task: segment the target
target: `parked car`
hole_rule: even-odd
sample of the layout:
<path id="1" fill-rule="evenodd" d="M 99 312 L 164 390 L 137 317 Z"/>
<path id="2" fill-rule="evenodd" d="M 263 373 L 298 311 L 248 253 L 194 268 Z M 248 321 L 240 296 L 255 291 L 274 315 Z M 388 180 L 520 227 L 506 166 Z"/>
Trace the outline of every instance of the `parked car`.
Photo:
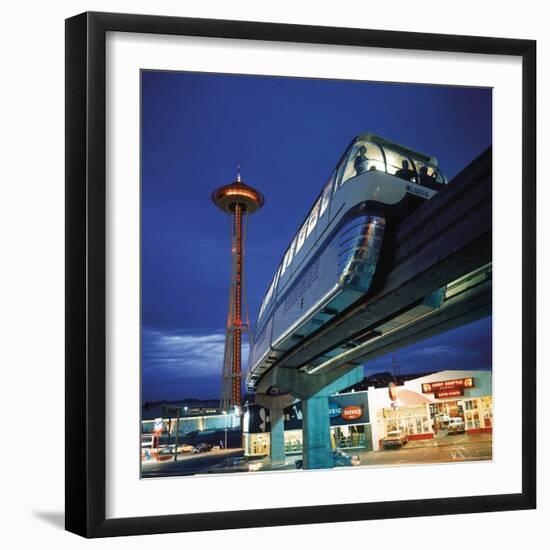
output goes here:
<path id="1" fill-rule="evenodd" d="M 162 447 L 158 450 L 158 454 L 161 455 L 173 455 L 174 451 L 174 446 L 172 445 L 167 445 Z"/>
<path id="2" fill-rule="evenodd" d="M 173 457 L 174 453 L 174 446 L 172 445 L 167 445 L 158 449 L 157 454 L 157 460 L 161 461 L 165 461 L 169 460 Z"/>
<path id="3" fill-rule="evenodd" d="M 339 449 L 335 449 L 337 450 L 333 450 L 333 455 L 334 467 L 344 467 L 355 466 L 360 465 L 360 457 L 357 455 L 349 455 Z M 296 469 L 303 469 L 303 459 L 298 459 L 295 463 Z"/>
<path id="4" fill-rule="evenodd" d="M 195 446 L 192 451 L 194 453 L 198 453 L 207 452 L 211 450 L 213 445 L 203 442 Z"/>
<path id="5" fill-rule="evenodd" d="M 465 427 L 464 420 L 460 417 L 452 417 L 449 422 L 448 429 L 448 435 L 461 434 L 465 434 Z"/>
<path id="6" fill-rule="evenodd" d="M 340 450 L 333 451 L 333 456 L 335 463 L 335 467 L 341 466 L 343 467 L 360 465 L 360 457 L 357 455 L 351 455 L 351 456 Z"/>
<path id="7" fill-rule="evenodd" d="M 159 451 L 159 455 L 174 455 L 175 444 L 170 444 L 162 447 Z M 183 443 L 178 445 L 178 453 L 185 453 L 192 452 L 194 448 L 193 446 L 188 444 Z"/>
<path id="8" fill-rule="evenodd" d="M 382 449 L 395 448 L 402 448 L 408 441 L 408 435 L 404 432 L 400 430 L 393 430 L 388 432 L 386 436 L 382 440 Z"/>
<path id="9" fill-rule="evenodd" d="M 447 428 L 451 418 L 449 415 L 443 414 L 439 417 L 440 425 L 441 423 L 441 428 L 445 429 L 446 428 Z"/>

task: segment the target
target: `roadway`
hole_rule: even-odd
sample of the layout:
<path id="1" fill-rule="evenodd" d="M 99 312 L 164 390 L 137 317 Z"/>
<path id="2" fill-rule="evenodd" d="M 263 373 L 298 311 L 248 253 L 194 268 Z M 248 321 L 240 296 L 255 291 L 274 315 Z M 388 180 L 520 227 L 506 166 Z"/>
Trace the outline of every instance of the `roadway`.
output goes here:
<path id="1" fill-rule="evenodd" d="M 163 461 L 150 460 L 142 462 L 142 478 L 151 478 L 192 475 L 196 474 L 203 473 L 212 468 L 223 464 L 226 458 L 233 457 L 243 456 L 243 449 L 229 449 L 214 450 L 202 453 L 179 453 L 177 462 L 172 459 Z"/>
<path id="2" fill-rule="evenodd" d="M 347 454 L 360 456 L 361 467 L 367 467 L 449 463 L 492 460 L 492 434 L 465 434 L 464 435 L 448 436 L 443 435 L 430 440 L 411 441 L 401 448 L 373 451 L 367 451 L 356 449 L 341 449 Z M 243 457 L 243 449 L 224 449 L 197 454 L 179 454 L 177 463 L 172 460 L 160 462 L 152 461 L 142 463 L 142 478 L 151 478 L 181 476 L 199 474 L 207 474 L 214 469 L 216 473 L 224 474 L 223 465 L 227 457 Z M 286 455 L 285 465 L 272 466 L 268 457 L 251 459 L 247 462 L 253 471 L 287 470 L 296 471 L 295 462 L 302 458 L 302 454 Z M 226 473 L 235 473 L 233 470 Z"/>

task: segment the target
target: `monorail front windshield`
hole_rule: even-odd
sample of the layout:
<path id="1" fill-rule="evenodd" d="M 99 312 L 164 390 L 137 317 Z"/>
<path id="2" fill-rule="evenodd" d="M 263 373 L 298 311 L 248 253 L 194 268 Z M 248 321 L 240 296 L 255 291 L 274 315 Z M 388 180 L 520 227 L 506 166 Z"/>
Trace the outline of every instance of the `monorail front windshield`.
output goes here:
<path id="1" fill-rule="evenodd" d="M 446 182 L 445 178 L 439 169 L 427 160 L 393 149 L 389 146 L 366 140 L 356 140 L 353 145 L 347 161 L 341 166 L 342 174 L 339 179 L 342 185 L 348 180 L 367 171 L 381 171 L 438 191 Z"/>

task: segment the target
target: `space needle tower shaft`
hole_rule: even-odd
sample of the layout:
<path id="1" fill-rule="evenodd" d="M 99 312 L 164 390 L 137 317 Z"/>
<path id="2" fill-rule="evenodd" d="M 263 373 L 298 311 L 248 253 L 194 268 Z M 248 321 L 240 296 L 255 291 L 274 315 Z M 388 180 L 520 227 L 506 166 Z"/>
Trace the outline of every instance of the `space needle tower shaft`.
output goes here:
<path id="1" fill-rule="evenodd" d="M 212 195 L 213 202 L 222 210 L 231 215 L 231 255 L 232 259 L 231 268 L 229 305 L 226 334 L 222 380 L 222 388 L 220 404 L 223 410 L 241 410 L 242 334 L 249 329 L 248 313 L 246 305 L 244 267 L 245 240 L 248 215 L 262 207 L 264 199 L 261 193 L 241 181 L 240 172 L 238 171 L 237 180 L 216 190 Z"/>

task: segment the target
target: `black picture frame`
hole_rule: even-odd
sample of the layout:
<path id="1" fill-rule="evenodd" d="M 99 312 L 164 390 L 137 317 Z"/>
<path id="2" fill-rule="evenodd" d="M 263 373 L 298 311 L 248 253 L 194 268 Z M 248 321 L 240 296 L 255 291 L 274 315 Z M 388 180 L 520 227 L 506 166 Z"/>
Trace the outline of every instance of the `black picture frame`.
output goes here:
<path id="1" fill-rule="evenodd" d="M 535 204 L 536 152 L 536 41 L 526 40 L 250 22 L 106 13 L 84 13 L 66 20 L 66 453 L 66 530 L 87 537 L 97 537 L 316 523 L 529 509 L 536 506 L 536 292 L 536 208 Z M 282 508 L 113 519 L 106 519 L 105 414 L 106 394 L 106 162 L 105 144 L 106 36 L 107 31 L 228 38 L 402 49 L 491 54 L 520 57 L 522 61 L 522 199 L 523 229 L 522 272 L 523 277 L 522 300 L 522 489 L 521 493 L 438 499 Z"/>

